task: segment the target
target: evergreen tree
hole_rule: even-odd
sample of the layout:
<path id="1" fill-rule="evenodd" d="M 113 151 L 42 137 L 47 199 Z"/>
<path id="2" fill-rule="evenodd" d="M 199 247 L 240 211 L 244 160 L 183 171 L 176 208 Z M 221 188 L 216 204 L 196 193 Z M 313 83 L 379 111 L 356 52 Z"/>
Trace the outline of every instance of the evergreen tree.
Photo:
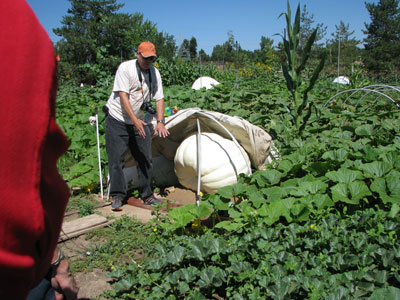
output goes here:
<path id="1" fill-rule="evenodd" d="M 260 50 L 255 50 L 254 53 L 254 60 L 257 62 L 263 63 L 271 66 L 273 63 L 277 61 L 276 51 L 275 50 L 273 46 L 274 41 L 271 39 L 264 36 L 261 37 L 260 46 Z"/>
<path id="2" fill-rule="evenodd" d="M 331 34 L 333 38 L 334 41 L 338 41 L 339 40 L 345 43 L 349 41 L 354 40 L 353 38 L 349 38 L 354 34 L 354 30 L 350 32 L 349 29 L 349 24 L 345 25 L 343 21 L 340 21 L 339 25 L 335 25 L 336 30 L 335 32 Z"/>
<path id="3" fill-rule="evenodd" d="M 52 29 L 56 35 L 62 38 L 56 45 L 58 52 L 61 56 L 62 60 L 77 65 L 87 63 L 92 64 L 97 62 L 97 50 L 100 46 L 112 42 L 120 36 L 128 26 L 128 22 L 129 18 L 125 15 L 120 18 L 111 18 L 123 5 L 116 4 L 116 0 L 92 0 L 88 1 L 69 0 L 71 3 L 71 8 L 67 11 L 69 15 L 63 16 L 61 23 L 63 27 Z M 111 51 L 119 52 L 121 45 L 116 45 Z M 111 33 L 110 30 L 116 30 Z M 112 40 L 108 40 L 111 36 Z"/>
<path id="4" fill-rule="evenodd" d="M 228 39 L 224 44 L 220 45 L 216 45 L 213 49 L 212 53 L 211 58 L 214 61 L 231 62 L 240 63 L 243 59 L 244 55 L 240 45 L 237 41 L 235 41 L 232 31 L 230 31 L 226 34 L 228 34 Z"/>
<path id="5" fill-rule="evenodd" d="M 315 27 L 313 26 L 315 22 L 314 19 L 314 15 L 309 13 L 307 10 L 306 5 L 304 5 L 303 8 L 302 12 L 300 16 L 300 31 L 299 44 L 300 48 L 304 48 L 305 45 L 308 40 L 315 29 L 318 29 L 314 44 L 314 48 L 322 47 L 322 44 L 318 44 L 318 41 L 320 41 L 326 36 L 327 26 L 324 26 L 323 23 L 318 23 Z"/>
<path id="6" fill-rule="evenodd" d="M 189 51 L 191 60 L 192 60 L 196 59 L 197 55 L 197 42 L 195 38 L 193 37 L 192 37 L 189 43 Z"/>
<path id="7" fill-rule="evenodd" d="M 366 30 L 362 32 L 368 36 L 364 40 L 365 51 L 364 63 L 369 70 L 381 74 L 391 73 L 395 71 L 400 73 L 400 13 L 399 0 L 380 0 L 377 4 L 371 3 L 366 3 L 366 7 L 371 17 L 371 24 L 365 24 Z"/>
<path id="8" fill-rule="evenodd" d="M 347 25 L 342 21 L 340 21 L 339 25 L 335 25 L 336 31 L 331 34 L 333 38 L 328 41 L 327 47 L 330 51 L 330 63 L 335 63 L 336 65 L 338 55 L 340 54 L 339 61 L 341 66 L 350 68 L 346 71 L 349 71 L 352 63 L 359 59 L 361 54 L 361 50 L 356 46 L 361 42 L 351 36 L 355 33 L 349 30 L 350 25 L 348 23 Z"/>
<path id="9" fill-rule="evenodd" d="M 210 61 L 211 58 L 210 57 L 202 48 L 199 52 L 199 55 L 202 62 Z"/>
<path id="10" fill-rule="evenodd" d="M 59 77 L 64 78 L 67 74 L 78 83 L 83 82 L 93 84 L 101 77 L 114 74 L 119 63 L 124 60 L 134 58 L 136 48 L 142 40 L 151 40 L 156 46 L 158 54 L 171 59 L 175 50 L 175 42 L 172 36 L 158 32 L 156 27 L 152 22 L 143 20 L 143 15 L 138 13 L 132 14 L 116 13 L 124 4 L 117 4 L 115 0 L 70 0 L 71 7 L 61 21 L 62 27 L 53 29 L 55 34 L 61 37 L 60 41 L 56 43 L 55 48 L 61 59 L 59 66 Z"/>

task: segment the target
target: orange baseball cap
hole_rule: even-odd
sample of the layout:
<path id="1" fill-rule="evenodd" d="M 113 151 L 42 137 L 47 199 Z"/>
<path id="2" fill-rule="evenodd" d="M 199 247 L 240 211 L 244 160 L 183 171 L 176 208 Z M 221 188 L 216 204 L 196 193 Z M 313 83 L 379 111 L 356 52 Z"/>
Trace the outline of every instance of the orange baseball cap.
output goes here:
<path id="1" fill-rule="evenodd" d="M 148 41 L 146 41 L 139 44 L 138 48 L 137 52 L 141 53 L 143 57 L 150 57 L 154 56 L 155 57 L 157 56 L 156 51 L 154 44 Z"/>

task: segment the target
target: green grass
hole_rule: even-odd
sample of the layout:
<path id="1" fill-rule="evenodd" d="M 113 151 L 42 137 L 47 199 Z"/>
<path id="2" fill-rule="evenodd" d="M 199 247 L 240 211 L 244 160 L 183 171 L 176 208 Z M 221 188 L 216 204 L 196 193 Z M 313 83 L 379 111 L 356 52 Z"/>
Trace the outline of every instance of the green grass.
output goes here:
<path id="1" fill-rule="evenodd" d="M 117 267 L 138 262 L 142 262 L 146 256 L 151 250 L 152 245 L 154 241 L 154 235 L 150 235 L 151 227 L 144 225 L 137 219 L 124 216 L 115 221 L 112 225 L 99 229 L 87 234 L 86 239 L 90 245 L 87 249 L 85 256 L 74 257 L 70 262 L 72 273 L 89 271 L 96 267 L 106 271 L 113 271 Z"/>

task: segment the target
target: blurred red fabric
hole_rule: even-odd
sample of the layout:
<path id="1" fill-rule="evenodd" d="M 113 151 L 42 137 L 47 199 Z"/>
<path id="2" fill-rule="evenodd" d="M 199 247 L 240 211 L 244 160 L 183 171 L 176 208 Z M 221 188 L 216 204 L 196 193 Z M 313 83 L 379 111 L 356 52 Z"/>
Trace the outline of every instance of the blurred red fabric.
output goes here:
<path id="1" fill-rule="evenodd" d="M 55 122 L 55 112 L 57 83 L 56 74 L 56 59 L 51 41 L 30 7 L 24 0 L 0 0 L 0 91 L 1 99 L 0 106 L 0 251 L 0 299 L 25 299 L 28 291 L 42 279 L 48 270 L 59 235 L 66 206 L 69 196 L 69 189 L 59 174 L 56 165 L 58 159 L 68 148 L 67 139 Z"/>

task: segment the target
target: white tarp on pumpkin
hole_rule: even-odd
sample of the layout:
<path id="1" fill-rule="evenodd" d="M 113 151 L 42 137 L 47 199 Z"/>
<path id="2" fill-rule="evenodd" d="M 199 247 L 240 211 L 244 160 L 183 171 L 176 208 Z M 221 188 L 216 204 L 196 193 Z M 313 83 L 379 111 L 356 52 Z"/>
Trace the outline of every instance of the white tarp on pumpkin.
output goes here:
<path id="1" fill-rule="evenodd" d="M 184 140 L 198 133 L 197 124 L 198 119 L 202 133 L 208 132 L 217 134 L 226 140 L 231 140 L 231 137 L 215 120 L 224 126 L 234 137 L 247 154 L 252 168 L 257 169 L 263 169 L 264 165 L 271 162 L 279 156 L 274 146 L 271 136 L 261 128 L 252 124 L 243 118 L 235 116 L 231 116 L 216 112 L 204 110 L 197 108 L 190 108 L 179 110 L 176 114 L 165 118 L 165 125 L 171 134 L 165 138 L 154 136 L 152 141 L 153 161 L 158 157 L 164 157 L 157 162 L 162 162 L 163 174 L 168 174 L 172 175 L 174 168 L 174 161 L 177 150 Z M 169 176 L 169 182 L 164 185 L 173 185 L 173 181 L 177 180 L 177 176 Z M 126 167 L 134 167 L 133 161 L 127 161 Z M 153 180 L 157 173 L 159 168 L 153 167 Z M 152 126 L 156 126 L 156 119 L 151 120 Z M 155 179 L 155 183 L 160 186 L 158 182 Z M 147 119 L 146 122 L 151 123 Z"/>
<path id="2" fill-rule="evenodd" d="M 253 169 L 262 169 L 265 163 L 272 162 L 277 155 L 271 136 L 261 128 L 240 117 L 235 116 L 231 116 L 217 112 L 205 110 L 198 108 L 187 108 L 179 111 L 174 115 L 165 118 L 165 126 L 171 132 L 167 138 L 153 137 L 153 157 L 162 155 L 168 160 L 174 161 L 176 150 L 184 139 L 192 135 L 197 133 L 197 118 L 200 122 L 201 132 L 213 132 L 227 139 L 231 139 L 230 135 L 220 126 L 213 121 L 213 119 L 221 123 L 235 138 L 248 155 Z M 153 119 L 153 125 L 157 124 Z"/>

